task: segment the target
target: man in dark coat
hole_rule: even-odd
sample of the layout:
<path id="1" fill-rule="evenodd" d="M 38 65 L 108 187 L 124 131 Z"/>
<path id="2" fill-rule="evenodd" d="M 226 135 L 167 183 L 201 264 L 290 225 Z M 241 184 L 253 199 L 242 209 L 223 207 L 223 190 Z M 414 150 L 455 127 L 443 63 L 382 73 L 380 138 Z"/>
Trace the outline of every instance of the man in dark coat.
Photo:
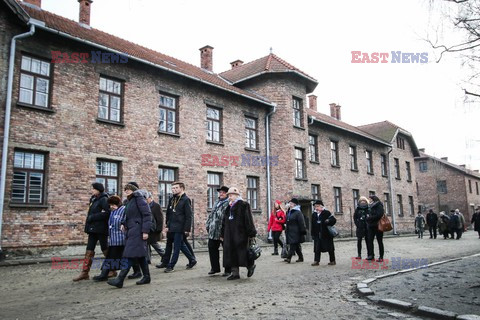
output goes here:
<path id="1" fill-rule="evenodd" d="M 328 226 L 332 226 L 336 224 L 336 220 L 332 213 L 324 208 L 323 202 L 321 200 L 317 200 L 314 204 L 314 211 L 312 215 L 311 230 L 311 235 L 314 240 L 314 261 L 311 266 L 318 266 L 321 258 L 321 252 L 328 252 L 330 261 L 328 265 L 336 265 L 334 250 L 334 246 L 333 237 L 328 230 Z"/>
<path id="2" fill-rule="evenodd" d="M 147 239 L 151 228 L 152 222 L 151 212 L 143 193 L 133 184 L 127 184 L 124 188 L 124 192 L 127 196 L 127 201 L 125 205 L 125 220 L 122 224 L 122 228 L 125 232 L 125 247 L 123 253 L 123 258 L 128 258 L 128 268 L 122 269 L 117 278 L 108 281 L 107 283 L 111 285 L 119 288 L 123 287 L 123 283 L 131 267 L 137 263 L 140 267 L 143 274 L 143 278 L 135 283 L 138 285 L 149 284 L 151 280 L 147 260 L 148 253 L 147 250 Z"/>
<path id="3" fill-rule="evenodd" d="M 437 227 L 438 217 L 436 213 L 435 214 L 431 208 L 427 214 L 426 218 L 429 229 L 430 237 L 430 239 L 434 238 L 435 240 L 437 237 Z"/>
<path id="4" fill-rule="evenodd" d="M 480 239 L 480 207 L 478 207 L 475 211 L 475 212 L 472 216 L 471 223 L 474 224 L 474 231 L 477 231 Z"/>
<path id="5" fill-rule="evenodd" d="M 296 262 L 304 262 L 301 243 L 305 242 L 306 229 L 305 220 L 302 212 L 301 211 L 298 199 L 292 198 L 289 203 L 290 209 L 287 214 L 286 227 L 286 242 L 290 245 L 290 249 L 287 258 L 283 260 L 290 264 L 292 255 L 296 252 L 299 257 Z"/>
<path id="6" fill-rule="evenodd" d="M 369 198 L 371 202 L 369 206 L 369 213 L 367 216 L 367 248 L 368 254 L 367 260 L 374 260 L 374 240 L 376 236 L 379 249 L 379 257 L 378 262 L 382 262 L 384 254 L 383 237 L 383 232 L 378 230 L 378 226 L 379 220 L 383 217 L 384 213 L 384 208 L 382 203 L 378 197 L 372 194 Z"/>
<path id="7" fill-rule="evenodd" d="M 158 243 L 161 239 L 161 235 L 163 228 L 163 213 L 160 204 L 154 201 L 152 193 L 148 191 L 147 197 L 147 201 L 149 205 L 151 210 L 152 216 L 155 222 L 155 229 L 150 231 L 148 240 L 149 250 L 149 257 L 151 257 L 151 250 L 150 245 L 162 258 L 165 253 L 160 244 Z"/>
<path id="8" fill-rule="evenodd" d="M 223 241 L 223 265 L 226 269 L 230 268 L 231 274 L 226 280 L 233 280 L 240 279 L 239 267 L 247 267 L 248 271 L 247 276 L 252 277 L 256 266 L 254 262 L 248 259 L 248 251 L 249 241 L 255 237 L 257 232 L 254 224 L 249 202 L 243 201 L 237 188 L 231 186 L 227 193 L 229 200 L 229 204 L 226 209 L 223 218 L 222 228 L 220 234 Z"/>
<path id="9" fill-rule="evenodd" d="M 358 254 L 356 259 L 361 259 L 362 241 L 365 237 L 365 241 L 367 242 L 367 223 L 366 219 L 369 212 L 368 199 L 363 196 L 359 198 L 357 207 L 354 214 L 354 221 L 356 228 L 357 246 L 357 250 Z M 367 246 L 368 249 L 368 243 Z"/>
<path id="10" fill-rule="evenodd" d="M 174 182 L 172 185 L 172 190 L 173 196 L 169 201 L 166 214 L 167 238 L 167 246 L 164 258 L 167 258 L 168 253 L 171 252 L 173 246 L 173 253 L 167 264 L 165 271 L 166 273 L 173 272 L 176 264 L 178 260 L 180 251 L 186 256 L 189 261 L 186 269 L 191 269 L 197 262 L 194 256 L 185 243 L 185 237 L 188 237 L 191 229 L 192 219 L 193 214 L 191 206 L 191 201 L 185 193 L 185 185 L 181 182 Z"/>
<path id="11" fill-rule="evenodd" d="M 101 250 L 106 258 L 108 251 L 108 223 L 110 212 L 110 207 L 107 201 L 109 195 L 105 192 L 103 184 L 98 182 L 92 183 L 92 195 L 90 199 L 90 203 L 84 230 L 88 235 L 88 241 L 83 266 L 80 275 L 73 279 L 73 281 L 88 280 L 90 268 L 92 264 L 92 260 L 95 254 L 95 249 L 97 242 L 100 242 Z"/>

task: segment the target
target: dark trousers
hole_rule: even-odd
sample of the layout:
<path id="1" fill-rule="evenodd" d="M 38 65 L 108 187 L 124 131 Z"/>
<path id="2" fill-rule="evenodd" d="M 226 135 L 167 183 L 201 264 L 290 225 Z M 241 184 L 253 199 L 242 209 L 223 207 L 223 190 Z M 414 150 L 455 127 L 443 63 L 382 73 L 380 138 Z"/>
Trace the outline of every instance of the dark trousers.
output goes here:
<path id="1" fill-rule="evenodd" d="M 219 249 L 222 244 L 223 243 L 219 240 L 209 239 L 208 242 L 208 248 L 211 267 L 211 271 L 218 272 L 222 271 L 221 270 L 220 265 L 220 254 Z M 227 267 L 226 269 L 225 267 L 225 273 L 231 273 L 231 269 Z"/>
<path id="2" fill-rule="evenodd" d="M 278 243 L 283 249 L 283 243 L 280 239 L 280 237 L 282 233 L 282 231 L 272 231 L 273 240 L 274 246 L 274 250 L 277 251 L 278 249 Z"/>
<path id="3" fill-rule="evenodd" d="M 449 237 L 449 231 L 447 230 L 446 229 L 443 233 L 444 239 L 448 239 Z"/>
<path id="4" fill-rule="evenodd" d="M 196 259 L 196 255 L 195 257 L 194 251 L 186 236 L 184 234 L 184 239 L 183 237 L 186 246 L 190 252 L 194 259 L 195 261 Z"/>
<path id="5" fill-rule="evenodd" d="M 188 248 L 184 240 L 184 233 L 182 232 L 174 232 L 173 235 L 173 253 L 171 258 L 168 264 L 168 267 L 173 269 L 177 262 L 179 257 L 180 251 L 186 256 L 190 264 L 194 261 L 195 261 L 195 258 L 191 252 Z M 167 249 L 168 247 L 168 237 L 167 239 Z"/>
<path id="6" fill-rule="evenodd" d="M 361 257 L 362 245 L 362 241 L 365 240 L 367 246 L 367 250 L 368 248 L 367 237 L 365 236 L 361 237 L 357 237 L 357 249 L 358 257 Z"/>
<path id="7" fill-rule="evenodd" d="M 383 232 L 379 231 L 377 226 L 373 227 L 369 226 L 367 232 L 367 255 L 370 257 L 374 257 L 374 238 L 376 237 L 379 249 L 379 259 L 383 259 L 384 254 L 383 237 Z"/>
<path id="8" fill-rule="evenodd" d="M 456 239 L 460 239 L 463 233 L 463 228 L 458 228 L 457 230 L 456 228 L 456 232 L 457 236 Z"/>
<path id="9" fill-rule="evenodd" d="M 429 226 L 430 239 L 431 237 L 432 239 L 432 237 L 436 239 L 437 235 L 437 231 L 436 227 L 433 226 Z"/>
<path id="10" fill-rule="evenodd" d="M 299 258 L 299 259 L 303 259 L 303 257 L 302 248 L 300 243 L 296 243 L 294 244 L 290 244 L 290 249 L 288 254 L 287 259 L 291 259 L 291 258 L 294 254 L 296 252 Z"/>
<path id="11" fill-rule="evenodd" d="M 148 253 L 147 262 L 150 263 L 151 263 L 152 252 L 151 248 L 153 247 L 156 252 L 161 256 L 159 257 L 163 257 L 163 256 L 165 252 L 161 247 L 161 245 L 157 242 L 156 242 L 148 245 Z"/>
<path id="12" fill-rule="evenodd" d="M 121 268 L 122 262 L 122 257 L 124 249 L 124 246 L 111 246 L 108 248 L 108 252 L 106 258 L 107 259 L 109 260 L 107 264 L 104 260 L 104 263 L 102 265 L 101 269 L 118 270 L 122 269 Z"/>
<path id="13" fill-rule="evenodd" d="M 321 248 L 320 239 L 316 238 L 315 240 L 314 238 L 314 261 L 316 262 L 320 262 L 321 258 Z M 335 261 L 335 257 L 334 248 L 332 248 L 332 249 L 328 251 L 329 255 L 329 258 L 330 262 L 334 262 Z"/>
<path id="14" fill-rule="evenodd" d="M 108 249 L 108 236 L 103 234 L 99 234 L 89 233 L 88 235 L 88 239 L 87 246 L 86 250 L 89 250 L 94 251 L 96 246 L 97 242 L 100 242 L 101 250 L 104 251 Z"/>

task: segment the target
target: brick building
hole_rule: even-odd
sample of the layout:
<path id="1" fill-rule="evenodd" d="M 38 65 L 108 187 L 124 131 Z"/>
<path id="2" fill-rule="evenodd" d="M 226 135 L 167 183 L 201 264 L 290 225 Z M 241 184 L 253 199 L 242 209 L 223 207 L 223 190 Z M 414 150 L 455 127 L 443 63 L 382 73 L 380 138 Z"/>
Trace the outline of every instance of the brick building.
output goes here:
<path id="1" fill-rule="evenodd" d="M 239 60 L 232 62 L 232 69 L 219 74 L 213 73 L 213 47 L 207 46 L 200 49 L 200 68 L 92 28 L 89 21 L 92 0 L 80 0 L 80 22 L 71 21 L 41 9 L 41 0 L 31 0 L 18 3 L 13 0 L 0 0 L 0 69 L 2 77 L 0 102 L 12 111 L 10 116 L 0 113 L 2 123 L 9 119 L 11 128 L 5 155 L 5 187 L 1 225 L 1 243 L 4 248 L 25 248 L 83 244 L 86 238 L 83 229 L 91 183 L 96 180 L 104 183 L 110 193 L 121 193 L 123 183 L 134 180 L 153 193 L 164 207 L 169 194 L 171 181 L 180 180 L 187 184 L 187 193 L 194 201 L 194 234 L 197 239 L 205 236 L 204 221 L 216 195 L 215 189 L 222 185 L 237 186 L 251 206 L 259 233 L 265 238 L 268 213 L 273 199 L 287 200 L 294 196 L 300 198 L 305 215 L 309 219 L 312 199 L 321 198 L 339 217 L 339 229 L 344 234 L 351 234 L 351 220 L 355 199 L 373 192 L 390 204 L 386 206 L 390 214 L 394 213 L 399 229 L 409 229 L 408 211 L 397 209 L 396 203 L 403 205 L 411 198 L 410 208 L 417 202 L 414 186 L 414 171 L 397 179 L 389 178 L 390 163 L 397 159 L 401 166 L 411 161 L 418 151 L 410 134 L 397 126 L 392 135 L 381 135 L 375 124 L 357 128 L 341 121 L 341 107 L 332 103 L 330 116 L 316 112 L 316 96 L 307 97 L 318 84 L 314 78 L 273 54 L 245 64 Z M 10 44 L 13 36 L 30 31 L 15 43 L 13 68 L 9 68 Z M 12 91 L 8 87 L 8 71 L 12 71 Z M 399 137 L 407 141 L 399 147 L 394 142 Z M 404 197 L 396 202 L 391 195 Z"/>
<path id="2" fill-rule="evenodd" d="M 464 215 L 466 220 L 469 224 L 475 208 L 480 207 L 480 174 L 478 170 L 470 170 L 466 169 L 465 165 L 456 165 L 448 161 L 448 158 L 436 158 L 425 153 L 425 149 L 420 149 L 420 155 L 415 158 L 415 168 L 417 180 L 419 205 L 423 211 L 427 211 L 432 208 L 437 213 L 441 211 L 449 212 L 451 210 L 459 209 Z"/>

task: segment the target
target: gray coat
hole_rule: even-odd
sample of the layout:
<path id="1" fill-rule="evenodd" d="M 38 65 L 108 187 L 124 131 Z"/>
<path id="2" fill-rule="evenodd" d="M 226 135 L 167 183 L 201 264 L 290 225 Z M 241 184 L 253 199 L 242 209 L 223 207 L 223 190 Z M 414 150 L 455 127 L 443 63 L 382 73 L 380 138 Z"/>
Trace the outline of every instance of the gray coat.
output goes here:
<path id="1" fill-rule="evenodd" d="M 142 194 L 136 191 L 131 196 L 131 198 L 127 201 L 125 211 L 125 220 L 123 224 L 126 229 L 126 237 L 125 248 L 123 253 L 123 257 L 128 258 L 147 257 L 147 241 L 143 241 L 143 233 L 149 233 L 151 228 L 152 220 L 151 211 L 149 206 Z"/>
<path id="2" fill-rule="evenodd" d="M 228 198 L 223 200 L 218 199 L 215 203 L 207 219 L 206 224 L 206 229 L 208 233 L 208 238 L 214 240 L 219 240 L 220 238 L 223 220 L 224 213 L 226 210 L 229 204 Z"/>

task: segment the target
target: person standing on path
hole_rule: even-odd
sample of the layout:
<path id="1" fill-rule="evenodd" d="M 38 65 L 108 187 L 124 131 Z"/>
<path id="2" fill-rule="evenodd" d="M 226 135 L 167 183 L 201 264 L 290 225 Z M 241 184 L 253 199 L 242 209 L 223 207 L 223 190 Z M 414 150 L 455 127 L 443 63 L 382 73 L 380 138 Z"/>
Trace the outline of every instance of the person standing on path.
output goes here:
<path id="1" fill-rule="evenodd" d="M 437 229 L 438 217 L 436 213 L 431 209 L 430 209 L 426 217 L 426 221 L 429 227 L 430 239 L 434 238 L 435 240 L 437 237 Z"/>
<path id="2" fill-rule="evenodd" d="M 229 204 L 227 193 L 229 189 L 225 186 L 220 187 L 222 188 L 217 189 L 218 195 L 218 199 L 214 204 L 211 211 L 208 216 L 206 223 L 206 228 L 208 235 L 208 249 L 211 267 L 210 271 L 207 274 L 212 275 L 221 272 L 220 265 L 220 253 L 219 249 L 222 244 L 220 239 L 223 220 L 224 214 Z M 225 268 L 223 276 L 229 276 L 231 272 L 230 268 Z"/>
<path id="3" fill-rule="evenodd" d="M 378 226 L 379 220 L 383 217 L 384 213 L 384 208 L 382 203 L 378 197 L 372 194 L 369 198 L 371 203 L 369 205 L 369 213 L 367 216 L 367 226 L 368 224 L 367 233 L 367 247 L 368 255 L 367 260 L 374 260 L 374 239 L 376 237 L 379 248 L 379 258 L 376 262 L 383 262 L 384 254 L 383 236 L 383 232 L 378 230 Z"/>
<path id="4" fill-rule="evenodd" d="M 480 239 L 480 207 L 477 207 L 474 214 L 473 215 L 471 221 L 472 224 L 474 224 L 474 231 L 477 231 Z"/>
<path id="5" fill-rule="evenodd" d="M 298 256 L 297 262 L 303 262 L 304 260 L 302 250 L 301 243 L 305 242 L 306 229 L 305 220 L 302 212 L 301 211 L 298 199 L 292 198 L 289 203 L 289 207 L 290 209 L 287 214 L 286 231 L 286 241 L 289 246 L 289 250 L 287 258 L 284 259 L 284 262 L 291 263 L 291 259 L 294 253 L 296 252 Z"/>
<path id="6" fill-rule="evenodd" d="M 465 228 L 465 219 L 463 215 L 459 210 L 460 209 L 456 209 L 454 215 L 458 217 L 457 225 L 456 229 L 457 237 L 456 239 L 458 240 L 461 238 Z"/>
<path id="7" fill-rule="evenodd" d="M 321 256 L 321 252 L 329 252 L 329 261 L 328 265 L 336 265 L 333 237 L 328 230 L 328 226 L 332 226 L 336 224 L 336 220 L 332 213 L 324 208 L 324 203 L 320 200 L 316 200 L 314 204 L 314 213 L 312 214 L 311 225 L 311 235 L 314 240 L 314 262 L 310 265 L 314 266 L 318 266 L 320 262 Z"/>
<path id="8" fill-rule="evenodd" d="M 418 235 L 418 238 L 422 238 L 423 240 L 423 235 L 425 224 L 425 219 L 421 212 L 419 211 L 417 216 L 415 219 L 414 223 L 415 229 Z"/>
<path id="9" fill-rule="evenodd" d="M 284 245 L 280 238 L 280 237 L 284 228 L 286 220 L 286 216 L 284 212 L 281 207 L 281 200 L 275 200 L 274 207 L 270 216 L 269 223 L 268 222 L 267 232 L 273 231 L 272 232 L 274 247 L 274 251 L 271 255 L 279 255 L 278 250 L 279 243 L 282 249 Z"/>
<path id="10" fill-rule="evenodd" d="M 152 249 L 151 251 L 152 246 L 161 258 L 166 253 L 161 247 L 159 243 L 161 239 L 162 229 L 163 231 L 163 225 L 164 221 L 163 214 L 160 204 L 154 201 L 152 193 L 148 191 L 147 196 L 147 202 L 151 210 L 152 216 L 155 221 L 155 229 L 150 232 L 147 242 L 149 246 L 149 262 L 151 261 Z"/>
<path id="11" fill-rule="evenodd" d="M 357 255 L 356 259 L 361 259 L 362 242 L 364 238 L 367 245 L 367 223 L 366 219 L 369 212 L 368 199 L 363 196 L 359 198 L 357 207 L 354 214 L 354 222 L 356 227 L 357 247 L 357 251 L 358 255 Z M 368 249 L 368 244 L 367 247 Z"/>

